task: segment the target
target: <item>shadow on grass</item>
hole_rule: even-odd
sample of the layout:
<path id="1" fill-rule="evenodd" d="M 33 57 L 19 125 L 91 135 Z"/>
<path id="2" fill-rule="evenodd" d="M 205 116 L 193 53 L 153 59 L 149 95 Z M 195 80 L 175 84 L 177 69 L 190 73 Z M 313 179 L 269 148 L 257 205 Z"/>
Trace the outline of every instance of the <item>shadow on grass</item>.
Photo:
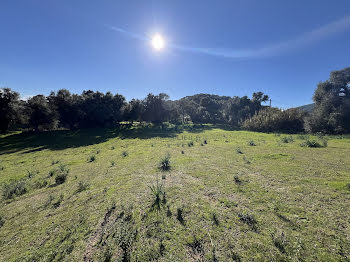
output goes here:
<path id="1" fill-rule="evenodd" d="M 60 150 L 68 148 L 73 148 L 102 143 L 112 138 L 118 137 L 122 139 L 146 139 L 158 137 L 161 138 L 171 138 L 185 131 L 192 133 L 198 133 L 215 128 L 226 129 L 220 126 L 206 125 L 177 126 L 169 127 L 164 125 L 154 126 L 149 125 L 137 127 L 130 127 L 130 125 L 121 125 L 115 128 L 96 128 L 73 130 L 64 130 L 48 131 L 39 133 L 29 132 L 18 133 L 4 137 L 0 139 L 0 155 L 22 151 L 21 154 L 24 154 L 41 151 L 46 149 L 55 150 Z"/>

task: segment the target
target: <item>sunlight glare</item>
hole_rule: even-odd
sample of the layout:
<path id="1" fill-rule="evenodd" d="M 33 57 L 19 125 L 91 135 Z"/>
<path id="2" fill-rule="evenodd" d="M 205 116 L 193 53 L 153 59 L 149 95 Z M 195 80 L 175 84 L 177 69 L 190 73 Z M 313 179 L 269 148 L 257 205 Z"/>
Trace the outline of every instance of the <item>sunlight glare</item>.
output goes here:
<path id="1" fill-rule="evenodd" d="M 152 47 L 156 50 L 160 50 L 164 48 L 165 47 L 165 43 L 164 38 L 159 34 L 157 34 L 152 37 L 151 42 Z"/>

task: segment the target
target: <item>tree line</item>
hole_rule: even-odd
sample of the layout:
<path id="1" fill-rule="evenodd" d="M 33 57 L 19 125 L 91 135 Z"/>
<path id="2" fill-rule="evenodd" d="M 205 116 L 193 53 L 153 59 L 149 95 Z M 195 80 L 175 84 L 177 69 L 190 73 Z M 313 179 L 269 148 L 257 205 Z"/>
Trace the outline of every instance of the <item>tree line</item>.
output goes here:
<path id="1" fill-rule="evenodd" d="M 178 100 L 171 100 L 167 94 L 161 93 L 157 95 L 149 94 L 143 99 L 133 99 L 127 102 L 125 97 L 119 94 L 96 92 L 90 90 L 84 91 L 80 94 L 71 94 L 67 89 L 62 89 L 56 92 L 51 92 L 50 96 L 37 95 L 26 100 L 20 100 L 20 94 L 8 88 L 0 88 L 0 130 L 3 134 L 9 130 L 19 128 L 38 131 L 62 128 L 72 129 L 94 127 L 110 127 L 125 121 L 131 123 L 136 122 L 150 122 L 156 124 L 167 122 L 178 124 L 188 123 L 201 124 L 224 124 L 236 128 L 267 132 L 303 132 L 350 133 L 350 67 L 342 70 L 331 72 L 330 79 L 319 83 L 314 95 L 315 108 L 312 113 L 308 114 L 297 109 L 282 110 L 277 108 L 270 108 L 262 104 L 270 99 L 267 95 L 261 92 L 253 92 L 252 97 L 224 96 L 205 94 L 198 94 L 182 98 Z"/>

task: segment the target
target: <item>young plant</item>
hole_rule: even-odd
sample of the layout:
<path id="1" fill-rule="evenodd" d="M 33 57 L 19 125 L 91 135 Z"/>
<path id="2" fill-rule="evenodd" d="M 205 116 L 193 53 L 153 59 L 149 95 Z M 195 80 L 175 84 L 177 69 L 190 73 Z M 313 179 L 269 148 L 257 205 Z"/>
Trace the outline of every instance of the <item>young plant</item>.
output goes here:
<path id="1" fill-rule="evenodd" d="M 160 161 L 159 165 L 159 169 L 162 171 L 167 171 L 171 169 L 171 164 L 170 159 L 171 157 L 169 153 L 167 153 Z"/>
<path id="2" fill-rule="evenodd" d="M 88 189 L 89 188 L 89 184 L 81 181 L 78 183 L 78 186 L 76 192 L 77 193 L 79 193 Z"/>
<path id="3" fill-rule="evenodd" d="M 236 153 L 239 154 L 243 154 L 243 151 L 239 148 L 241 147 L 237 147 L 236 149 Z"/>
<path id="4" fill-rule="evenodd" d="M 96 156 L 95 155 L 91 155 L 90 157 L 89 155 L 88 162 L 94 162 L 96 160 Z"/>
<path id="5" fill-rule="evenodd" d="M 25 180 L 21 180 L 17 181 L 13 181 L 7 184 L 4 184 L 3 187 L 2 194 L 4 199 L 12 199 L 16 196 L 19 196 L 25 194 L 27 191 L 26 183 Z"/>
<path id="6" fill-rule="evenodd" d="M 256 144 L 253 140 L 249 140 L 251 141 L 248 141 L 248 145 L 251 146 L 256 146 Z"/>
<path id="7" fill-rule="evenodd" d="M 153 202 L 151 208 L 152 210 L 157 209 L 155 210 L 159 211 L 161 207 L 161 203 L 167 201 L 164 201 L 165 197 L 165 193 L 164 189 L 163 184 L 159 184 L 158 180 L 156 184 L 157 185 L 153 185 L 149 186 L 151 193 L 153 196 L 154 197 Z"/>
<path id="8" fill-rule="evenodd" d="M 194 142 L 193 141 L 189 141 L 191 142 L 188 142 L 188 147 L 190 147 L 194 146 Z"/>
<path id="9" fill-rule="evenodd" d="M 121 157 L 127 157 L 129 155 L 127 151 L 123 151 L 121 155 L 123 156 Z"/>

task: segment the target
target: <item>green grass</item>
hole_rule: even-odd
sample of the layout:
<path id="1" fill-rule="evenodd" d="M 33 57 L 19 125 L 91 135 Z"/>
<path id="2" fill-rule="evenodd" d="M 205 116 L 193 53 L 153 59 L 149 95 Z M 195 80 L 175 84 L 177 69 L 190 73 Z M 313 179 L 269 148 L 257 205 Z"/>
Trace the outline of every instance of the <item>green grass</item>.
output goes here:
<path id="1" fill-rule="evenodd" d="M 0 261 L 122 261 L 240 261 L 348 261 L 350 257 L 349 237 L 350 233 L 350 136 L 327 137 L 328 146 L 319 148 L 301 147 L 304 137 L 297 135 L 288 135 L 289 143 L 281 143 L 281 137 L 276 135 L 242 131 L 230 131 L 207 126 L 200 128 L 192 127 L 186 130 L 168 128 L 98 129 L 48 132 L 35 135 L 16 133 L 0 137 L 0 178 L 1 190 L 15 181 L 25 181 L 25 192 L 0 201 Z M 164 177 L 158 163 L 166 154 L 171 154 L 171 168 Z M 64 183 L 56 183 L 55 178 L 61 173 L 66 174 Z M 98 152 L 97 161 L 87 162 L 90 155 Z M 253 141 L 258 146 L 251 146 L 247 141 Z M 310 140 L 318 138 L 309 135 Z M 205 146 L 198 146 L 205 141 Z"/>

